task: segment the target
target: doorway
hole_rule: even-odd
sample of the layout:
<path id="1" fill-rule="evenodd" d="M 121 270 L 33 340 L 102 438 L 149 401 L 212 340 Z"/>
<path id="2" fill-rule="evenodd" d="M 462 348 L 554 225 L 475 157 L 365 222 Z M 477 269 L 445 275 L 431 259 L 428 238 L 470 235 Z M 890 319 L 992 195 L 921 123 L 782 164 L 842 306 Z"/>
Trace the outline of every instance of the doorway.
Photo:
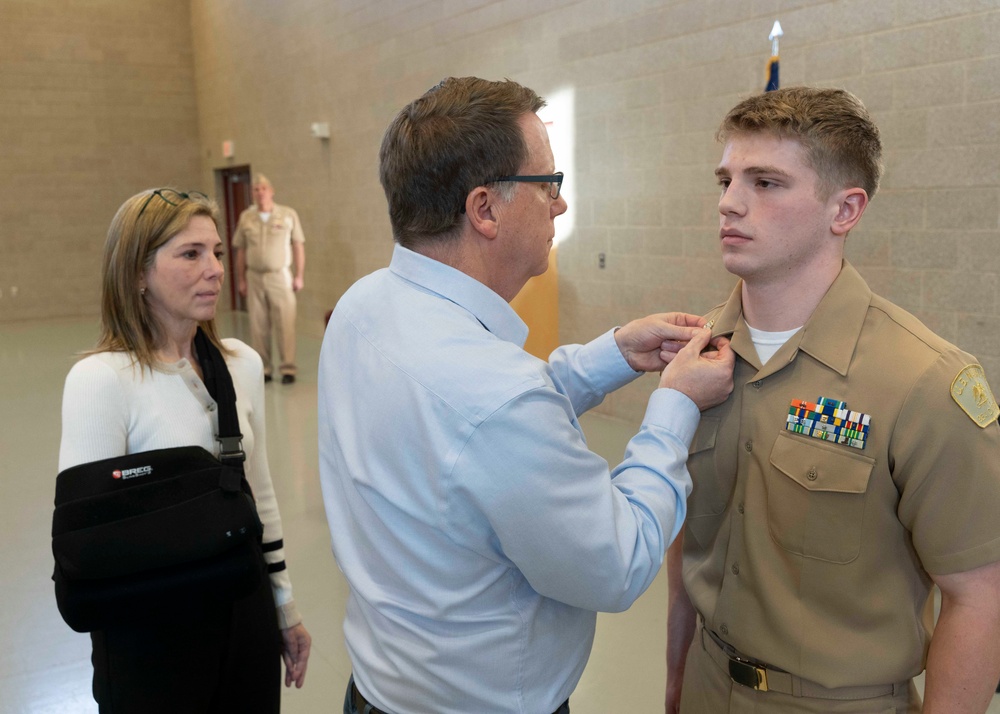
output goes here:
<path id="1" fill-rule="evenodd" d="M 216 170 L 217 177 L 221 185 L 222 195 L 222 208 L 225 227 L 225 243 L 228 260 L 227 270 L 231 305 L 232 310 L 246 311 L 245 299 L 240 296 L 237 287 L 235 253 L 232 246 L 232 241 L 240 214 L 253 204 L 250 165 L 240 166 Z"/>

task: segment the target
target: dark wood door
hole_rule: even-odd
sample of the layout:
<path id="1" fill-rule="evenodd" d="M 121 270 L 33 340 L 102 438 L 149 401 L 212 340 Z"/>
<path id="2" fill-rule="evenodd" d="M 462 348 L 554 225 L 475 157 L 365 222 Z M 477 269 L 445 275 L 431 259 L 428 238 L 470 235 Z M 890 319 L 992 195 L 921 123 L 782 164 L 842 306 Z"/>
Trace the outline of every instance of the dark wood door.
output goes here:
<path id="1" fill-rule="evenodd" d="M 251 167 L 246 165 L 219 170 L 223 192 L 223 211 L 226 231 L 225 242 L 228 259 L 227 276 L 232 309 L 246 311 L 245 301 L 239 294 L 237 287 L 235 255 L 232 245 L 233 236 L 241 212 L 252 205 Z"/>

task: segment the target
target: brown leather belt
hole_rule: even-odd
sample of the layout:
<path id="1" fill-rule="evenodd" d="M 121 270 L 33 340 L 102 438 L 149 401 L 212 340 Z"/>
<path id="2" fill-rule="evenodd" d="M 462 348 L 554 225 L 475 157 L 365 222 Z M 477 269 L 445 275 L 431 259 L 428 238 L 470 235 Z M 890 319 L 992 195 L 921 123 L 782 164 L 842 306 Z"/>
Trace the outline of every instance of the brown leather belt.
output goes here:
<path id="1" fill-rule="evenodd" d="M 707 628 L 701 627 L 702 646 L 709 656 L 735 683 L 760 691 L 774 691 L 794 696 L 835 700 L 861 700 L 897 694 L 905 690 L 909 683 L 832 688 L 827 688 L 756 660 L 743 656 Z"/>

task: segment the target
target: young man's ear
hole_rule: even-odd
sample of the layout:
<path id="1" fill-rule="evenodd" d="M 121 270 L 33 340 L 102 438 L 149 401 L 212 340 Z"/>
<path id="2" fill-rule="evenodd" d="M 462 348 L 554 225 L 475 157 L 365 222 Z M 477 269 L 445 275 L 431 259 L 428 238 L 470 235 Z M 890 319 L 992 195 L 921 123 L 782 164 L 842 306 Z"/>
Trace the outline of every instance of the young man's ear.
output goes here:
<path id="1" fill-rule="evenodd" d="M 866 208 L 869 200 L 866 191 L 860 188 L 850 188 L 838 193 L 837 211 L 831 227 L 832 232 L 836 235 L 846 235 L 858 223 Z"/>
<path id="2" fill-rule="evenodd" d="M 496 197 L 486 186 L 478 186 L 467 195 L 465 205 L 465 213 L 471 226 L 484 237 L 491 240 L 497 237 L 499 226 L 498 216 L 495 210 Z"/>

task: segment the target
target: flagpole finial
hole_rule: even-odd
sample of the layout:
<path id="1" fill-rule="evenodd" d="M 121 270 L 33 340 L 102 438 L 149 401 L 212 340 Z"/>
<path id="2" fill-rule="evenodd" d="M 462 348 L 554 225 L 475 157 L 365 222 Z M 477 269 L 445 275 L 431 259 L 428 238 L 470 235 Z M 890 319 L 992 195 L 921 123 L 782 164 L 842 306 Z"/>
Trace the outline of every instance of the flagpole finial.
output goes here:
<path id="1" fill-rule="evenodd" d="M 779 52 L 779 38 L 783 35 L 783 31 L 781 27 L 780 22 L 776 20 L 772 28 L 768 39 L 772 41 L 772 56 L 778 56 Z"/>
<path id="2" fill-rule="evenodd" d="M 768 64 L 768 77 L 765 91 L 773 91 L 779 88 L 780 84 L 779 79 L 779 39 L 783 34 L 780 22 L 776 20 L 772 28 L 769 38 L 772 44 L 771 58 Z"/>

